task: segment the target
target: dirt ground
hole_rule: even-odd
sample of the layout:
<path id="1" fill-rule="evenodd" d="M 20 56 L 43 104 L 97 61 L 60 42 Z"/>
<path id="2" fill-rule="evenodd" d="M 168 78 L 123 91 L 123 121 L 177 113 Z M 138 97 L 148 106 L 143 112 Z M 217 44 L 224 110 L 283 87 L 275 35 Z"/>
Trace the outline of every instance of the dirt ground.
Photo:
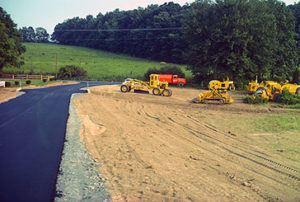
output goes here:
<path id="1" fill-rule="evenodd" d="M 99 172 L 104 181 L 108 191 L 114 201 L 134 201 L 138 200 L 169 201 L 181 200 L 188 201 L 272 201 L 280 200 L 287 201 L 300 201 L 300 163 L 283 157 L 270 148 L 259 146 L 265 135 L 272 136 L 273 134 L 248 133 L 252 129 L 247 127 L 245 121 L 239 125 L 239 120 L 260 116 L 287 113 L 294 113 L 300 115 L 299 111 L 250 105 L 239 102 L 242 96 L 235 94 L 236 103 L 228 105 L 202 104 L 193 104 L 189 101 L 199 94 L 199 90 L 180 88 L 172 88 L 173 93 L 172 97 L 155 96 L 151 94 L 121 93 L 118 85 L 93 87 L 90 93 L 74 100 L 80 118 L 82 122 L 80 135 L 90 153 L 99 165 Z M 231 123 L 233 118 L 238 127 Z"/>
<path id="2" fill-rule="evenodd" d="M 5 88 L 1 87 L 0 90 L 0 103 L 7 101 L 16 97 L 20 88 L 15 87 L 9 88 Z M 42 86 L 41 86 L 30 85 L 22 87 L 22 89 L 26 89 L 39 88 L 55 86 L 60 85 L 64 85 L 75 84 L 79 82 L 68 81 L 66 82 L 57 82 L 49 84 Z"/>

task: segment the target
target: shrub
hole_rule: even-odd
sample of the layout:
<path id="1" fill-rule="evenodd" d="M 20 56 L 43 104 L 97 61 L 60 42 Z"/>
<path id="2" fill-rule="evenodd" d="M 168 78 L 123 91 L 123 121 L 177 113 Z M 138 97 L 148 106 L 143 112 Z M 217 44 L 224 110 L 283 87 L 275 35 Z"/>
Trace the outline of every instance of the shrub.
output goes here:
<path id="1" fill-rule="evenodd" d="M 178 75 L 179 78 L 185 78 L 185 75 L 179 67 L 172 65 L 170 66 L 166 66 L 159 69 L 152 68 L 148 69 L 146 73 L 144 75 L 145 79 L 148 80 L 149 80 L 149 76 L 152 74 L 169 74 Z"/>
<path id="2" fill-rule="evenodd" d="M 283 89 L 282 93 L 280 94 L 276 100 L 278 102 L 284 104 L 291 105 L 300 104 L 300 95 L 293 94 L 288 91 L 287 89 Z"/>
<path id="3" fill-rule="evenodd" d="M 260 95 L 256 95 L 255 99 L 254 96 L 246 95 L 245 100 L 246 103 L 255 104 L 267 103 L 268 101 L 268 99 L 264 98 L 259 94 Z"/>
<path id="4" fill-rule="evenodd" d="M 87 76 L 87 72 L 83 69 L 79 67 L 71 65 L 66 65 L 68 66 L 61 67 L 58 72 L 58 78 L 61 79 L 79 79 L 83 78 Z"/>
<path id="5" fill-rule="evenodd" d="M 15 85 L 18 86 L 19 85 L 19 81 L 15 81 Z"/>
<path id="6" fill-rule="evenodd" d="M 31 80 L 27 80 L 26 83 L 27 85 L 31 84 Z"/>
<path id="7" fill-rule="evenodd" d="M 11 83 L 7 81 L 5 83 L 5 87 L 10 87 L 11 85 Z"/>

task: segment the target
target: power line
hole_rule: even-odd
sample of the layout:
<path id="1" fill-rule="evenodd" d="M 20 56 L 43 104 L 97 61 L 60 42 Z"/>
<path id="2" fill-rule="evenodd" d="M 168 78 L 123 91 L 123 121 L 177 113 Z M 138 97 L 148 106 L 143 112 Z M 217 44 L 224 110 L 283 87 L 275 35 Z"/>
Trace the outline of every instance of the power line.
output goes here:
<path id="1" fill-rule="evenodd" d="M 166 28 L 144 28 L 126 29 L 58 29 L 54 31 L 57 32 L 120 32 L 137 31 L 160 31 L 177 30 L 181 30 L 186 28 L 184 27 L 168 27 Z"/>

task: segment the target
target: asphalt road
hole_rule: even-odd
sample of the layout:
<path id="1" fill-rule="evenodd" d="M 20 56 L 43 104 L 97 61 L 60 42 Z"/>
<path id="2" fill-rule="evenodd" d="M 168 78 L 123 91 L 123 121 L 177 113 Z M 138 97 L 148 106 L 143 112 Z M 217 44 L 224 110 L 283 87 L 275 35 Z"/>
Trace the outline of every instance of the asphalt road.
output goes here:
<path id="1" fill-rule="evenodd" d="M 87 86 L 86 82 L 74 85 L 58 86 L 53 87 L 29 90 L 24 90 L 25 94 L 10 101 L 0 104 L 0 201 L 52 201 L 55 196 L 55 186 L 65 138 L 66 124 L 67 123 L 70 98 L 73 93 L 87 92 L 79 89 Z M 112 84 L 103 82 L 89 82 L 89 86 Z"/>

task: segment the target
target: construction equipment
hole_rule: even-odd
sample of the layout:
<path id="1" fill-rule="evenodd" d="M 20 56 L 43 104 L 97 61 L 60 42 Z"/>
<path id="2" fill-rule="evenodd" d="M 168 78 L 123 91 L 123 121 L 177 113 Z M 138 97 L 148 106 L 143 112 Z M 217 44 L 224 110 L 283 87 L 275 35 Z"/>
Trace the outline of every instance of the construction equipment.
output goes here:
<path id="1" fill-rule="evenodd" d="M 212 90 L 213 88 L 216 89 L 231 90 L 235 90 L 235 87 L 233 81 L 230 81 L 228 77 L 227 76 L 227 80 L 225 80 L 222 82 L 218 80 L 214 80 L 210 81 L 208 85 L 208 89 Z"/>
<path id="2" fill-rule="evenodd" d="M 152 94 L 155 95 L 162 95 L 168 97 L 172 95 L 172 91 L 169 89 L 168 88 L 168 82 L 163 82 L 159 81 L 159 75 L 157 74 L 151 74 L 150 77 L 150 82 L 147 82 L 135 79 L 131 79 L 129 78 L 124 81 L 121 85 L 120 89 L 122 93 L 130 92 L 132 88 L 135 91 L 133 92 L 145 93 L 149 93 L 149 92 L 152 88 Z"/>
<path id="3" fill-rule="evenodd" d="M 256 81 L 251 81 L 248 85 L 248 91 L 252 93 L 256 92 L 259 87 L 264 87 L 265 83 L 264 85 L 264 82 L 259 83 Z"/>
<path id="4" fill-rule="evenodd" d="M 286 89 L 291 93 L 300 95 L 300 85 L 288 83 L 288 81 L 284 82 L 286 83 L 283 83 L 282 87 L 282 91 L 284 89 Z"/>
<path id="5" fill-rule="evenodd" d="M 195 98 L 191 101 L 194 103 L 205 103 L 203 104 L 212 103 L 210 102 L 215 103 L 222 104 L 229 103 L 233 103 L 234 101 L 228 93 L 227 90 L 219 89 L 214 89 L 214 88 L 209 91 L 204 92 L 199 94 L 198 97 Z"/>
<path id="6" fill-rule="evenodd" d="M 261 95 L 262 97 L 267 99 L 270 100 L 276 101 L 278 97 L 282 92 L 285 88 L 286 89 L 291 93 L 300 95 L 300 85 L 295 84 L 291 84 L 287 81 L 283 83 L 279 83 L 272 81 L 267 81 L 265 86 L 261 86 L 258 88 L 257 89 L 254 94 L 254 99 L 257 95 Z"/>

